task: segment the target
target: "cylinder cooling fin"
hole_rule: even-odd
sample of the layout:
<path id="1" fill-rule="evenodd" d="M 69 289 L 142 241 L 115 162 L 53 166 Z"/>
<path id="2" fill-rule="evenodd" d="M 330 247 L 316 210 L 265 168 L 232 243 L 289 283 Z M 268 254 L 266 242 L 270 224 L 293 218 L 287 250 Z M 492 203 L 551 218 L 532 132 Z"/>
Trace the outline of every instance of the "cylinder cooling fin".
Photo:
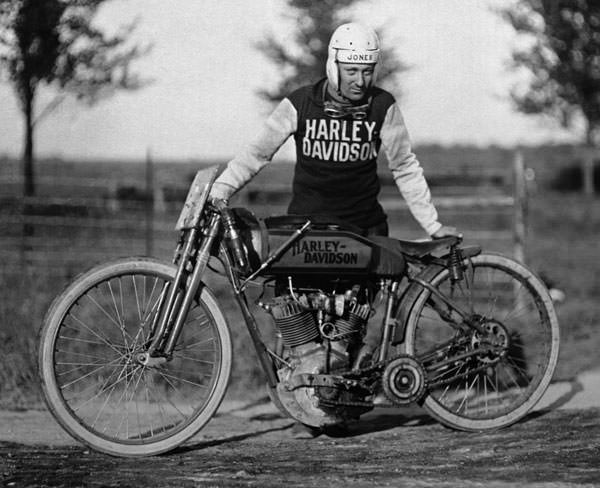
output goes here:
<path id="1" fill-rule="evenodd" d="M 333 332 L 329 333 L 328 338 L 336 340 L 348 339 L 351 340 L 360 338 L 370 312 L 370 305 L 362 305 L 355 303 L 351 303 L 349 307 L 348 313 L 332 322 Z"/>
<path id="2" fill-rule="evenodd" d="M 272 307 L 271 312 L 274 318 L 276 325 L 281 333 L 284 343 L 290 347 L 295 347 L 316 340 L 321 336 L 313 312 L 305 309 L 299 304 L 295 302 L 290 302 Z"/>

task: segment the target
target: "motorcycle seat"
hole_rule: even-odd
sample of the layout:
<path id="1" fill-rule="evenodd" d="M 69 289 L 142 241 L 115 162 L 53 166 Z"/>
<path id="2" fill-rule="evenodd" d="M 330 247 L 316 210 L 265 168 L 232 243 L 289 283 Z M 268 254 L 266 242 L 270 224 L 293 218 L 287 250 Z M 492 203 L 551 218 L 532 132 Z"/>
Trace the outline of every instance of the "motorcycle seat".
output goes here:
<path id="1" fill-rule="evenodd" d="M 402 240 L 393 238 L 378 236 L 369 236 L 370 240 L 394 253 L 417 257 L 422 257 L 431 253 L 439 249 L 447 248 L 460 242 L 459 238 L 453 236 L 445 237 L 439 239 L 427 240 Z"/>

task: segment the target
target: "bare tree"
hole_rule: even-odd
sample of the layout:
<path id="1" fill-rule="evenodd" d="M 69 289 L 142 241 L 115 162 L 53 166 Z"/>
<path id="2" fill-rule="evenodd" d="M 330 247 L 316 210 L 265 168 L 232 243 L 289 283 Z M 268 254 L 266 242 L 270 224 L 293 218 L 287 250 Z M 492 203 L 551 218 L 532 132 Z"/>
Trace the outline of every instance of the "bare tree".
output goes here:
<path id="1" fill-rule="evenodd" d="M 131 63 L 146 52 L 148 48 L 131 44 L 130 37 L 135 24 L 126 25 L 115 35 L 107 35 L 94 25 L 93 21 L 99 7 L 108 0 L 0 0 L 0 72 L 12 85 L 17 95 L 24 120 L 23 174 L 24 178 L 24 195 L 29 196 L 35 194 L 34 163 L 34 131 L 36 123 L 53 109 L 66 95 L 71 94 L 81 101 L 92 104 L 120 89 L 130 90 L 140 88 L 145 82 L 129 70 Z M 56 89 L 57 96 L 48 106 L 36 113 L 36 96 L 42 84 Z"/>
<path id="2" fill-rule="evenodd" d="M 272 61 L 276 64 L 283 77 L 276 87 L 258 91 L 261 97 L 270 102 L 278 102 L 295 89 L 301 86 L 315 82 L 325 76 L 325 67 L 329 39 L 334 30 L 341 24 L 350 21 L 348 14 L 348 8 L 360 2 L 356 0 L 323 0 L 319 1 L 305 0 L 286 0 L 288 7 L 286 14 L 297 25 L 292 37 L 294 41 L 290 44 L 280 42 L 273 34 L 268 34 L 265 40 L 259 43 L 257 47 Z M 379 73 L 378 80 L 384 83 L 406 68 L 391 49 L 384 49 L 382 51 L 383 66 Z"/>
<path id="3" fill-rule="evenodd" d="M 513 53 L 514 67 L 525 68 L 530 74 L 530 81 L 524 90 L 519 86 L 510 93 L 517 109 L 527 114 L 546 114 L 558 120 L 564 127 L 573 127 L 577 120 L 583 120 L 585 124 L 584 142 L 590 147 L 600 147 L 600 2 L 596 0 L 519 0 L 512 6 L 501 11 L 502 15 L 518 32 L 527 36 L 530 40 L 529 44 Z M 593 166 L 588 155 L 585 174 L 585 188 L 593 193 Z"/>

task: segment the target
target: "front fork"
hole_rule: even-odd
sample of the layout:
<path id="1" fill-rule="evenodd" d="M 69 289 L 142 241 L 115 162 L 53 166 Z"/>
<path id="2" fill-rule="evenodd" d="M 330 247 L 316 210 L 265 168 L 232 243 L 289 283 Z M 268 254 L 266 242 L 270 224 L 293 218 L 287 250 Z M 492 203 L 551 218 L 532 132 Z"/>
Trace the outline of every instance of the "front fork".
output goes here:
<path id="1" fill-rule="evenodd" d="M 188 231 L 179 256 L 177 270 L 174 281 L 163 291 L 152 327 L 152 341 L 145 355 L 147 359 L 158 356 L 170 358 L 172 354 L 191 306 L 198 293 L 202 278 L 211 254 L 212 249 L 219 232 L 220 220 L 218 214 L 212 213 L 208 225 L 203 228 L 207 229 L 196 254 L 196 244 L 199 238 L 199 229 L 193 228 Z M 189 268 L 195 253 L 195 261 L 191 273 Z"/>

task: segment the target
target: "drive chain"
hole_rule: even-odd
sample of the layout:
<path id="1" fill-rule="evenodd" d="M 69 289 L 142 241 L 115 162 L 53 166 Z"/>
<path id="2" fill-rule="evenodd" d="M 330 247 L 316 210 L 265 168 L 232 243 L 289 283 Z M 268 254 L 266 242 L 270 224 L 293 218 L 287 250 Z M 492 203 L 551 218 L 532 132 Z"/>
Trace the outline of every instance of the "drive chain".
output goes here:
<path id="1" fill-rule="evenodd" d="M 382 371 L 393 361 L 401 357 L 405 357 L 407 355 L 401 354 L 383 361 L 380 361 L 374 364 L 364 368 L 357 369 L 347 372 L 341 374 L 342 377 L 350 379 L 354 379 L 366 376 L 378 372 Z M 373 401 L 345 401 L 324 399 L 320 398 L 319 403 L 324 406 L 332 408 L 335 407 L 347 407 L 370 408 L 374 406 Z M 364 387 L 373 395 L 376 393 L 372 387 Z"/>

